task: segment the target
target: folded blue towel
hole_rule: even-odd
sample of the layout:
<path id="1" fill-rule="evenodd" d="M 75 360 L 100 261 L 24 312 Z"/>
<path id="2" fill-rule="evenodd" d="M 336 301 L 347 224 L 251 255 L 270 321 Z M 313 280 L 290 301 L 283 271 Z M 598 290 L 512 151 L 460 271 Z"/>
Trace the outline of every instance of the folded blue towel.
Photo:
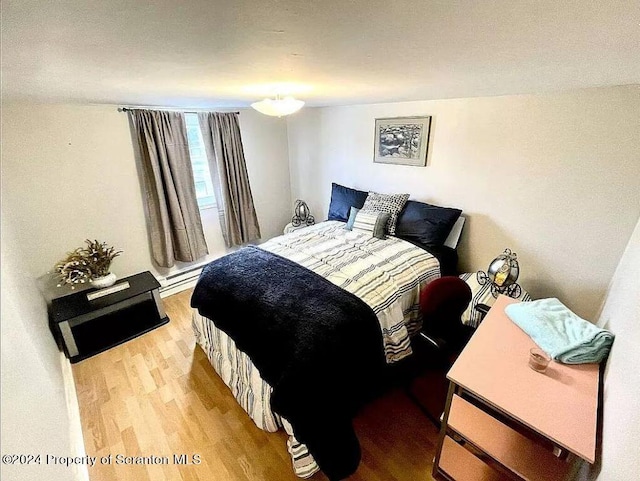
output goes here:
<path id="1" fill-rule="evenodd" d="M 524 331 L 546 352 L 556 361 L 567 364 L 599 363 L 609 352 L 615 336 L 609 331 L 602 329 L 578 316 L 561 303 L 558 299 L 551 298 L 523 303 L 511 304 L 506 307 L 505 311 L 509 318 Z"/>

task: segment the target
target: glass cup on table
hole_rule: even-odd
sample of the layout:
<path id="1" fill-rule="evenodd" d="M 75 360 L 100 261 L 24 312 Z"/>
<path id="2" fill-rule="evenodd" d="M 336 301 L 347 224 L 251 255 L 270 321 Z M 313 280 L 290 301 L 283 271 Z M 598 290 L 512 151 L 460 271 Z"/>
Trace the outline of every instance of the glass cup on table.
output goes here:
<path id="1" fill-rule="evenodd" d="M 544 373 L 546 370 L 551 359 L 549 355 L 539 347 L 535 347 L 530 349 L 529 362 L 529 367 L 537 372 Z"/>

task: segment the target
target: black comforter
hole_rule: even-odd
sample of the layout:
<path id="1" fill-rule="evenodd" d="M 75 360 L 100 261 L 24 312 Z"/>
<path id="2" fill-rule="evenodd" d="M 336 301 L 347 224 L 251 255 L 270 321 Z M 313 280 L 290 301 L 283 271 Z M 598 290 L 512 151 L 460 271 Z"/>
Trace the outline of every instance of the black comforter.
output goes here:
<path id="1" fill-rule="evenodd" d="M 290 422 L 299 441 L 306 444 L 323 472 L 332 480 L 342 479 L 355 472 L 360 460 L 360 447 L 352 426 L 352 420 L 356 413 L 372 396 L 386 366 L 379 323 L 372 309 L 358 298 L 298 264 L 256 247 L 246 247 L 211 263 L 205 267 L 192 296 L 191 305 L 232 338 L 239 349 L 247 353 L 262 376 L 272 387 L 272 409 Z"/>

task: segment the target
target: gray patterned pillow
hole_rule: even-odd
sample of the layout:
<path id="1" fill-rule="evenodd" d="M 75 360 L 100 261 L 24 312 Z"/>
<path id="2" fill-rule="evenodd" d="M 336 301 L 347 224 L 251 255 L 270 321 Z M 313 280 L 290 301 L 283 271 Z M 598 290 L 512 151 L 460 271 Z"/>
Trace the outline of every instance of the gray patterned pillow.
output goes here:
<path id="1" fill-rule="evenodd" d="M 391 195 L 369 192 L 369 193 L 361 210 L 364 212 L 386 212 L 390 214 L 386 227 L 387 232 L 391 235 L 395 234 L 396 223 L 398 215 L 403 208 L 409 198 L 409 194 L 397 194 Z"/>

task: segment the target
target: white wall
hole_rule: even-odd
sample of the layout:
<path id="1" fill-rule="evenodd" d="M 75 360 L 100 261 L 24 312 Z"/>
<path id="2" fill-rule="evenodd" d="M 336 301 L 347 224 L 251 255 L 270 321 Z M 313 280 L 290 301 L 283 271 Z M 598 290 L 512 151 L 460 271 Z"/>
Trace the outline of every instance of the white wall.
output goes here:
<path id="1" fill-rule="evenodd" d="M 598 481 L 612 481 L 637 479 L 640 468 L 640 457 L 638 453 L 638 443 L 640 439 L 640 411 L 637 404 L 640 399 L 640 322 L 640 223 L 639 221 L 618 266 L 605 300 L 599 323 L 617 335 L 608 361 L 604 379 L 603 434 L 601 463 Z"/>
<path id="2" fill-rule="evenodd" d="M 70 417 L 68 403 L 76 403 L 74 392 L 67 400 L 60 353 L 49 331 L 46 305 L 33 280 L 24 270 L 23 263 L 28 255 L 15 240 L 7 218 L 2 215 L 1 260 L 1 363 L 1 436 L 2 454 L 26 454 L 41 455 L 40 464 L 22 465 L 18 462 L 14 465 L 0 464 L 0 477 L 5 480 L 38 481 L 45 479 L 52 481 L 66 481 L 79 478 L 81 471 L 48 463 L 45 457 L 48 453 L 55 456 L 74 456 L 85 449 L 77 444 L 81 441 L 79 418 Z"/>
<path id="3" fill-rule="evenodd" d="M 77 105 L 14 103 L 3 106 L 2 196 L 12 201 L 12 210 L 2 208 L 2 216 L 8 215 L 15 225 L 19 242 L 29 254 L 22 263 L 33 277 L 42 275 L 70 250 L 83 244 L 85 238 L 104 240 L 124 250 L 124 254 L 113 262 L 113 271 L 120 277 L 148 269 L 160 275 L 169 271 L 153 267 L 148 244 L 141 191 L 127 115 L 119 112 L 111 105 Z M 292 211 L 288 162 L 286 120 L 267 117 L 250 110 L 243 110 L 239 116 L 249 176 L 259 221 L 264 239 L 280 234 Z M 215 208 L 202 212 L 205 234 L 210 254 L 206 261 L 226 253 Z"/>
<path id="4" fill-rule="evenodd" d="M 491 260 L 507 246 L 518 253 L 521 269 L 520 283 L 535 297 L 556 296 L 584 317 L 594 319 L 610 279 L 640 212 L 640 89 L 636 86 L 574 91 L 544 95 L 531 95 L 428 101 L 307 109 L 288 118 L 288 126 L 292 197 L 305 199 L 317 219 L 326 218 L 332 181 L 362 189 L 390 193 L 410 193 L 414 199 L 463 209 L 468 219 L 460 246 L 461 268 L 467 271 L 485 269 Z M 433 116 L 427 168 L 373 163 L 374 118 L 427 115 Z"/>
<path id="5" fill-rule="evenodd" d="M 2 437 L 3 454 L 25 453 L 73 456 L 83 450 L 79 420 L 67 414 L 74 411 L 75 393 L 65 394 L 64 372 L 68 377 L 67 389 L 73 386 L 68 362 L 61 363 L 60 353 L 48 329 L 46 305 L 36 286 L 35 278 L 45 273 L 68 251 L 83 244 L 85 237 L 104 240 L 126 251 L 114 262 L 113 271 L 121 277 L 148 269 L 158 274 L 168 273 L 153 267 L 148 246 L 141 192 L 127 116 L 112 106 L 16 103 L 3 105 L 2 124 Z M 240 120 L 249 176 L 264 239 L 280 234 L 291 215 L 290 177 L 288 165 L 286 122 L 248 110 L 240 112 Z M 17 466 L 2 465 L 2 479 L 38 479 L 65 480 L 81 478 L 87 472 L 49 465 Z M 215 208 L 202 214 L 211 259 L 226 253 Z"/>

